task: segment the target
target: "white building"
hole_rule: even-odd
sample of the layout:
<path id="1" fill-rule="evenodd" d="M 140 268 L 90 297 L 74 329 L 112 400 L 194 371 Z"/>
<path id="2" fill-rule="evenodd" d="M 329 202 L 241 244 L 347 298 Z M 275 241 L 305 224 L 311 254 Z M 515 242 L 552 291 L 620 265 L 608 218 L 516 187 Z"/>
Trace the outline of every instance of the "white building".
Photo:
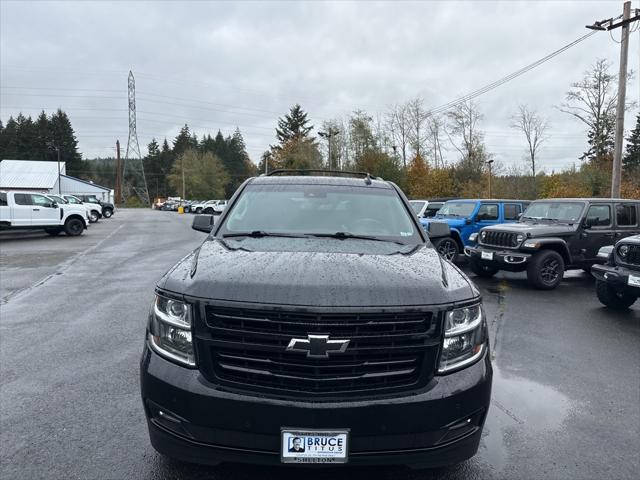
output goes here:
<path id="1" fill-rule="evenodd" d="M 94 195 L 101 200 L 113 203 L 114 195 L 114 190 L 90 182 L 66 175 L 66 167 L 65 162 L 60 162 L 60 169 L 58 173 L 58 163 L 54 161 L 10 160 L 0 160 L 0 190 L 29 190 L 46 193 L 58 193 L 76 195 Z"/>

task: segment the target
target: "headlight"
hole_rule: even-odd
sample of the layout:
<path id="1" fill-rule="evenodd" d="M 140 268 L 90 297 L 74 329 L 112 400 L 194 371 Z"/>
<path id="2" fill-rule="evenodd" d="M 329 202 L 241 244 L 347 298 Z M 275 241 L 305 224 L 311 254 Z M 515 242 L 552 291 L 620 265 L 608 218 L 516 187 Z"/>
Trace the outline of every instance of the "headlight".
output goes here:
<path id="1" fill-rule="evenodd" d="M 622 245 L 618 247 L 618 254 L 621 258 L 625 259 L 627 257 L 629 250 L 629 246 L 627 245 Z"/>
<path id="2" fill-rule="evenodd" d="M 523 234 L 518 234 L 516 238 L 517 242 L 518 245 L 522 243 L 524 241 L 525 237 Z"/>
<path id="3" fill-rule="evenodd" d="M 471 235 L 470 233 L 469 240 L 471 242 L 476 242 L 478 237 L 478 233 L 472 233 Z"/>
<path id="4" fill-rule="evenodd" d="M 481 241 L 484 241 L 485 239 L 487 234 L 486 231 L 481 231 L 480 233 L 480 237 Z"/>
<path id="5" fill-rule="evenodd" d="M 195 360 L 191 329 L 191 309 L 189 305 L 180 301 L 157 295 L 150 314 L 149 327 L 149 341 L 151 346 L 157 353 L 186 366 L 195 366 Z"/>
<path id="6" fill-rule="evenodd" d="M 486 348 L 487 338 L 487 329 L 481 304 L 476 305 L 455 309 L 446 313 L 445 320 L 445 332 L 438 370 L 439 373 L 446 373 L 470 365 L 482 357 Z"/>

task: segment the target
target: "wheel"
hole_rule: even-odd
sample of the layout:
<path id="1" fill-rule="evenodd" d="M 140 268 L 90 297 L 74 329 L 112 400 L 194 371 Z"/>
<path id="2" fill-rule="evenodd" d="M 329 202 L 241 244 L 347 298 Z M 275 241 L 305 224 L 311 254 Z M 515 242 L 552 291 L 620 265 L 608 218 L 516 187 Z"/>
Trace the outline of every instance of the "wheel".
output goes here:
<path id="1" fill-rule="evenodd" d="M 77 236 L 81 235 L 84 229 L 84 225 L 82 221 L 78 218 L 70 218 L 65 222 L 64 229 L 67 236 Z"/>
<path id="2" fill-rule="evenodd" d="M 113 210 L 109 208 L 106 208 L 103 212 L 103 216 L 106 218 L 110 218 L 113 214 Z"/>
<path id="3" fill-rule="evenodd" d="M 197 207 L 196 210 L 196 214 L 201 214 L 202 212 L 202 207 Z"/>
<path id="4" fill-rule="evenodd" d="M 596 292 L 598 298 L 603 305 L 616 310 L 624 310 L 630 307 L 637 300 L 636 296 L 630 294 L 620 290 L 601 280 L 597 280 L 596 285 Z"/>
<path id="5" fill-rule="evenodd" d="M 548 290 L 556 288 L 562 280 L 564 275 L 565 267 L 564 261 L 561 255 L 555 251 L 551 250 L 544 250 L 535 254 L 527 267 L 527 277 L 529 282 L 535 287 L 539 289 Z"/>
<path id="6" fill-rule="evenodd" d="M 186 206 L 188 207 L 184 207 L 184 213 L 190 213 L 191 210 L 190 207 Z"/>
<path id="7" fill-rule="evenodd" d="M 459 247 L 456 241 L 451 237 L 442 237 L 436 239 L 432 242 L 437 251 L 445 258 L 450 261 L 454 261 L 457 257 L 460 251 Z"/>
<path id="8" fill-rule="evenodd" d="M 60 227 L 55 227 L 51 228 L 46 228 L 44 229 L 46 233 L 52 236 L 56 236 L 60 234 L 61 233 L 63 229 Z"/>
<path id="9" fill-rule="evenodd" d="M 93 210 L 92 209 L 89 215 L 89 219 L 90 223 L 97 223 L 100 217 L 97 211 Z"/>
<path id="10" fill-rule="evenodd" d="M 211 215 L 215 213 L 214 212 L 213 208 L 209 207 L 205 209 L 204 210 L 202 213 Z"/>
<path id="11" fill-rule="evenodd" d="M 483 264 L 475 258 L 471 257 L 469 260 L 469 265 L 472 272 L 479 277 L 488 278 L 492 277 L 500 270 L 496 268 L 488 265 Z"/>

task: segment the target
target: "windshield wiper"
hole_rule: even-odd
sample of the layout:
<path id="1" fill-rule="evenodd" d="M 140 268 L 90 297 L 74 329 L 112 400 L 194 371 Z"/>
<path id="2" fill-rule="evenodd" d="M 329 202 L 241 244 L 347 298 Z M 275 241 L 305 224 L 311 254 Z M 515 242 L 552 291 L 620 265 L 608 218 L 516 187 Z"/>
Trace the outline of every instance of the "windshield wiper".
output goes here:
<path id="1" fill-rule="evenodd" d="M 336 232 L 334 233 L 311 233 L 305 234 L 306 236 L 322 238 L 334 238 L 343 240 L 346 239 L 357 239 L 377 241 L 383 242 L 394 243 L 401 245 L 406 245 L 403 243 L 398 241 L 379 238 L 374 236 L 362 235 L 358 235 L 347 232 Z"/>
<path id="2" fill-rule="evenodd" d="M 305 238 L 301 235 L 282 233 L 270 232 L 259 230 L 255 230 L 250 232 L 242 232 L 223 234 L 222 236 L 223 238 L 246 237 L 256 238 L 269 237 L 275 237 L 298 238 Z"/>

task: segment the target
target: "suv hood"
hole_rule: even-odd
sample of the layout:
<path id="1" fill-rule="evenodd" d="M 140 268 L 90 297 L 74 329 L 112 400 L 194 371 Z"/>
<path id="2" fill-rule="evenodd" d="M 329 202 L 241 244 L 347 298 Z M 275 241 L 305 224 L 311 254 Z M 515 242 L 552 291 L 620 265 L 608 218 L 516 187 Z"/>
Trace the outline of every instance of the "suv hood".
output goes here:
<path id="1" fill-rule="evenodd" d="M 577 224 L 571 225 L 563 224 L 541 223 L 522 222 L 518 223 L 501 224 L 485 228 L 488 230 L 495 231 L 521 233 L 526 235 L 530 238 L 553 236 L 562 236 L 574 233 L 577 228 Z"/>
<path id="2" fill-rule="evenodd" d="M 337 307 L 434 305 L 468 300 L 479 296 L 477 289 L 456 267 L 442 259 L 431 246 L 423 245 L 406 254 L 378 255 L 329 251 L 302 251 L 294 249 L 287 251 L 250 251 L 243 249 L 229 249 L 221 240 L 209 239 L 168 271 L 157 285 L 161 289 L 188 296 L 221 300 L 289 305 Z M 326 242 L 336 242 L 336 240 L 322 240 Z"/>
<path id="3" fill-rule="evenodd" d="M 466 218 L 462 217 L 445 217 L 447 216 L 440 217 L 436 216 L 428 219 L 420 219 L 421 223 L 427 228 L 430 222 L 430 221 L 443 222 L 447 223 L 450 228 L 454 228 L 459 229 L 466 225 Z"/>

